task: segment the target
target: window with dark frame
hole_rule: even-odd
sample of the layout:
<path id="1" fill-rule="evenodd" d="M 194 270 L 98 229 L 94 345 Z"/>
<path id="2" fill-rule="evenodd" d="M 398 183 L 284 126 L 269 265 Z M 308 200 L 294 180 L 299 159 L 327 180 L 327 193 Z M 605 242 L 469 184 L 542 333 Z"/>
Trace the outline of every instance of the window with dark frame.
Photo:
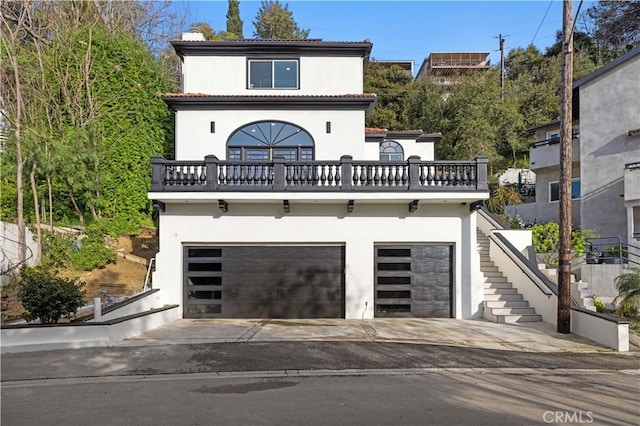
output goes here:
<path id="1" fill-rule="evenodd" d="M 559 190 L 559 181 L 549 182 L 549 202 L 558 202 L 560 197 Z M 579 178 L 573 178 L 571 184 L 571 199 L 580 199 L 581 184 Z"/>
<path id="2" fill-rule="evenodd" d="M 390 140 L 386 140 L 380 144 L 379 153 L 379 161 L 400 161 L 404 160 L 404 154 L 402 146 L 398 143 L 394 141 Z"/>
<path id="3" fill-rule="evenodd" d="M 289 59 L 285 60 L 250 59 L 248 69 L 249 69 L 248 84 L 248 89 L 298 89 L 298 60 L 293 60 Z"/>
<path id="4" fill-rule="evenodd" d="M 279 121 L 262 121 L 246 125 L 234 131 L 227 141 L 227 159 L 234 161 L 246 160 L 257 161 L 269 161 L 276 157 L 281 157 L 288 161 L 314 161 L 314 141 L 310 134 L 305 130 L 293 124 Z"/>

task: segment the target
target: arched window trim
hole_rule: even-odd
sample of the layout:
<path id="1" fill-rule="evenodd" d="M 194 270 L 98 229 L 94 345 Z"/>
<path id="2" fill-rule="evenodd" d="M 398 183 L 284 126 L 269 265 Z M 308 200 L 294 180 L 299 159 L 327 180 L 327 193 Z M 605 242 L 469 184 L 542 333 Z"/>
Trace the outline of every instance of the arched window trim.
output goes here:
<path id="1" fill-rule="evenodd" d="M 313 138 L 307 130 L 293 123 L 279 120 L 260 120 L 242 125 L 232 132 L 227 141 L 227 158 L 231 160 L 269 160 L 279 156 L 291 161 L 298 160 L 313 160 L 315 156 L 315 143 Z M 239 135 L 244 135 L 256 142 L 250 143 L 240 140 L 232 140 Z M 290 139 L 299 135 L 303 136 L 301 140 L 291 143 Z M 271 128 L 275 125 L 282 125 L 272 133 Z M 269 133 L 264 130 L 264 124 L 268 125 Z"/>
<path id="2" fill-rule="evenodd" d="M 379 161 L 404 161 L 404 150 L 401 144 L 393 140 L 388 139 L 383 141 L 380 145 L 379 150 Z"/>

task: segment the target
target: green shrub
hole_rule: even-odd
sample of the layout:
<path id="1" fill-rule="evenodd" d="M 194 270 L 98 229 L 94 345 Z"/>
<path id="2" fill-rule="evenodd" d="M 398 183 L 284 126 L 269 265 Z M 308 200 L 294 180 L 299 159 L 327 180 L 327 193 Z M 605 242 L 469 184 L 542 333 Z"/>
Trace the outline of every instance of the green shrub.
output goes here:
<path id="1" fill-rule="evenodd" d="M 616 302 L 620 302 L 620 306 L 617 312 L 621 315 L 630 318 L 636 318 L 640 309 L 640 268 L 632 268 L 630 272 L 622 274 L 614 280 L 619 293 L 615 300 Z"/>
<path id="2" fill-rule="evenodd" d="M 606 311 L 606 307 L 605 303 L 599 300 L 596 300 L 595 297 L 593 302 L 597 312 L 602 313 L 603 313 Z"/>
<path id="3" fill-rule="evenodd" d="M 79 252 L 75 253 L 72 259 L 72 265 L 76 270 L 89 271 L 95 269 L 102 268 L 107 264 L 116 262 L 116 254 L 109 248 L 105 247 L 103 243 L 89 242 L 83 244 Z"/>
<path id="4" fill-rule="evenodd" d="M 25 310 L 24 318 L 28 321 L 39 319 L 43 324 L 57 323 L 60 318 L 69 318 L 75 315 L 77 309 L 83 305 L 85 296 L 84 283 L 74 279 L 68 279 L 57 276 L 57 271 L 38 267 L 24 269 L 17 284 L 17 295 Z"/>
<path id="5" fill-rule="evenodd" d="M 51 233 L 47 231 L 43 231 L 42 236 L 43 266 L 50 268 L 63 268 L 69 266 L 72 258 L 75 253 L 76 249 L 72 240 L 68 237 Z"/>
<path id="6" fill-rule="evenodd" d="M 545 224 L 536 224 L 531 227 L 533 244 L 537 253 L 548 253 L 558 251 L 559 233 L 559 225 L 553 221 Z"/>
<path id="7" fill-rule="evenodd" d="M 107 231 L 101 225 L 93 224 L 86 227 L 84 238 L 77 240 L 73 237 L 53 234 L 45 231 L 43 234 L 43 266 L 50 268 L 61 268 L 72 267 L 78 270 L 86 271 L 103 267 L 109 263 L 115 263 L 116 259 L 115 253 L 110 249 L 105 247 L 103 234 Z"/>
<path id="8" fill-rule="evenodd" d="M 628 253 L 627 248 L 620 245 L 617 245 L 613 246 L 605 247 L 604 252 L 605 257 L 618 258 L 628 258 Z"/>
<path id="9" fill-rule="evenodd" d="M 549 222 L 545 224 L 536 224 L 531 227 L 533 244 L 537 253 L 549 254 L 545 257 L 545 263 L 549 266 L 557 266 L 557 255 L 560 236 L 558 223 L 553 222 Z M 577 255 L 584 254 L 588 246 L 587 238 L 595 236 L 594 231 L 587 229 L 574 229 L 571 233 L 571 247 L 573 252 Z"/>

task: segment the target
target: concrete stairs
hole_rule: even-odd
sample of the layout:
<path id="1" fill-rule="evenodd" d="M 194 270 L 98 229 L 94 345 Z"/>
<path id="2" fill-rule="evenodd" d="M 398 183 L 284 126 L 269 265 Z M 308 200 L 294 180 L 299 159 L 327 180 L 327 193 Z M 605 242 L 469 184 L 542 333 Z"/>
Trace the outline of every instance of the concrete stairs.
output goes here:
<path id="1" fill-rule="evenodd" d="M 484 293 L 483 312 L 483 317 L 491 322 L 504 323 L 539 322 L 543 320 L 540 315 L 535 313 L 535 308 L 529 306 L 529 302 L 524 300 L 522 295 L 513 286 L 502 273 L 490 258 L 489 249 L 489 238 L 478 229 L 477 234 L 478 249 L 480 256 L 480 265 L 483 276 Z"/>
<path id="2" fill-rule="evenodd" d="M 596 308 L 594 302 L 594 298 L 590 291 L 588 283 L 581 281 L 576 282 L 572 279 L 571 286 L 571 294 L 574 300 L 578 301 L 578 304 L 586 309 L 596 312 Z"/>

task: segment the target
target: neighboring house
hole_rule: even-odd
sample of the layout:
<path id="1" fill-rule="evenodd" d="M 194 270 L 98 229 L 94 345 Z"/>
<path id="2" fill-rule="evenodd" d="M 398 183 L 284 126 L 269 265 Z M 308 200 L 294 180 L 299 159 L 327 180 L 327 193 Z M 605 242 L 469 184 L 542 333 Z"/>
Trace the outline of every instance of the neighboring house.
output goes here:
<path id="1" fill-rule="evenodd" d="M 560 144 L 559 144 L 560 124 L 559 120 L 528 129 L 535 134 L 535 141 L 530 150 L 530 170 L 535 173 L 535 198 L 531 202 L 509 208 L 509 214 L 520 217 L 527 223 L 538 223 L 557 222 L 559 215 Z M 581 173 L 580 162 L 580 134 L 578 126 L 578 120 L 574 120 L 573 125 L 572 142 L 572 221 L 574 226 L 580 227 L 580 192 L 581 182 L 580 177 Z"/>
<path id="2" fill-rule="evenodd" d="M 176 115 L 176 160 L 153 157 L 153 181 L 149 196 L 159 211 L 159 250 L 153 281 L 164 303 L 180 305 L 183 317 L 316 318 L 366 318 L 396 316 L 472 318 L 482 316 L 483 284 L 476 242 L 476 216 L 473 203 L 489 198 L 486 157 L 465 161 L 434 161 L 434 144 L 441 136 L 420 131 L 390 132 L 384 129 L 365 129 L 365 114 L 372 110 L 376 96 L 363 93 L 363 74 L 372 46 L 369 42 L 328 42 L 317 40 L 243 40 L 207 41 L 199 34 L 189 34 L 172 43 L 182 62 L 182 93 L 166 95 L 164 99 Z"/>
<path id="3" fill-rule="evenodd" d="M 371 60 L 372 63 L 376 63 L 384 67 L 389 67 L 396 66 L 404 70 L 407 74 L 413 78 L 414 68 L 414 62 L 410 60 Z"/>
<path id="4" fill-rule="evenodd" d="M 484 72 L 490 69 L 489 52 L 442 52 L 438 53 L 431 53 L 423 62 L 414 81 L 421 81 L 427 78 L 431 78 L 436 84 L 445 85 L 455 84 L 462 76 L 467 76 L 477 72 Z"/>
<path id="5" fill-rule="evenodd" d="M 639 245 L 640 217 L 640 137 L 640 46 L 579 80 L 573 84 L 574 108 L 574 135 L 572 147 L 573 177 L 572 183 L 573 207 L 573 225 L 592 230 L 603 237 L 618 237 L 631 244 Z M 530 168 L 535 171 L 537 176 L 535 205 L 518 206 L 513 210 L 527 221 L 545 222 L 558 220 L 557 207 L 557 182 L 559 178 L 559 121 L 534 128 L 537 140 L 530 150 Z"/>

